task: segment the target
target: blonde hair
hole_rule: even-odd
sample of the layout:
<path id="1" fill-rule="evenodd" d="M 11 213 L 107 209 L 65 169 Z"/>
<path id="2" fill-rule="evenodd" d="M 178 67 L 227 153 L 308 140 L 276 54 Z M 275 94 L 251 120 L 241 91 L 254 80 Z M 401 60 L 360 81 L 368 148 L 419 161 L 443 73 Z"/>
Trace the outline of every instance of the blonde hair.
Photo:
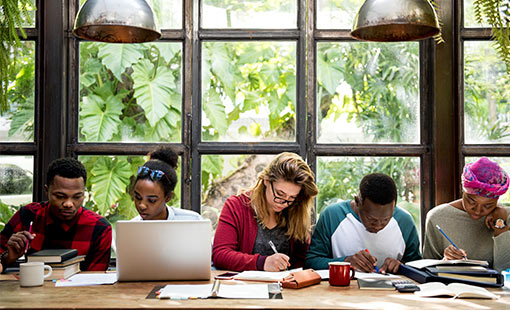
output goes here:
<path id="1" fill-rule="evenodd" d="M 271 162 L 261 173 L 258 177 L 257 183 L 249 190 L 251 205 L 255 212 L 259 223 L 263 223 L 264 219 L 269 217 L 268 205 L 266 197 L 266 187 L 263 181 L 275 182 L 281 180 L 291 182 L 302 187 L 293 205 L 276 214 L 277 227 L 287 227 L 286 235 L 290 238 L 303 242 L 307 242 L 310 236 L 311 228 L 311 215 L 313 204 L 313 198 L 317 195 L 318 191 L 312 170 L 300 156 L 294 153 L 285 152 L 276 156 Z"/>

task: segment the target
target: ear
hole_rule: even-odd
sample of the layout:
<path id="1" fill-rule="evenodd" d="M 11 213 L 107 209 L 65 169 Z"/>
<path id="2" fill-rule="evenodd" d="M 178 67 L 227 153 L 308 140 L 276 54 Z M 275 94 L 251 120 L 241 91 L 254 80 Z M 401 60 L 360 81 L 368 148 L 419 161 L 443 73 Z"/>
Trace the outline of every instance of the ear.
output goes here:
<path id="1" fill-rule="evenodd" d="M 172 191 L 169 195 L 165 197 L 165 203 L 168 203 L 174 196 L 174 192 Z"/>
<path id="2" fill-rule="evenodd" d="M 361 205 L 361 197 L 360 199 L 359 194 L 354 196 L 354 200 L 357 206 Z"/>
<path id="3" fill-rule="evenodd" d="M 44 185 L 44 190 L 47 196 L 49 195 L 48 192 L 49 188 L 47 184 Z"/>

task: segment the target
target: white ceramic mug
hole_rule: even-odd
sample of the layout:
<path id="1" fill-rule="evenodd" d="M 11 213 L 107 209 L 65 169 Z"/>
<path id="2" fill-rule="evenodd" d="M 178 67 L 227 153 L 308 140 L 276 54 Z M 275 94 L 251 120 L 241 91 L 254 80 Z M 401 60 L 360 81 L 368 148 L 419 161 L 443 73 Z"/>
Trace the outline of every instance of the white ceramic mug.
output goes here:
<path id="1" fill-rule="evenodd" d="M 20 263 L 20 286 L 24 287 L 39 286 L 43 285 L 44 279 L 49 277 L 52 273 L 52 267 L 41 262 L 30 262 L 28 263 Z M 43 271 L 48 270 L 46 274 Z"/>

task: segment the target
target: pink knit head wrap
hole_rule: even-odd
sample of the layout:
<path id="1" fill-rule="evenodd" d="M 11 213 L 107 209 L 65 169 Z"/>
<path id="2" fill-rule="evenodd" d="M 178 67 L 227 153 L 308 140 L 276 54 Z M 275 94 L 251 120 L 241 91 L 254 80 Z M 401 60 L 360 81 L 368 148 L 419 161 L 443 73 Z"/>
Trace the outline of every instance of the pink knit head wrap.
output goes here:
<path id="1" fill-rule="evenodd" d="M 473 163 L 470 163 L 465 165 L 462 176 L 462 183 L 464 192 L 489 198 L 497 198 L 502 195 L 508 190 L 509 184 L 509 179 L 508 174 L 496 163 L 485 157 L 483 157 Z"/>

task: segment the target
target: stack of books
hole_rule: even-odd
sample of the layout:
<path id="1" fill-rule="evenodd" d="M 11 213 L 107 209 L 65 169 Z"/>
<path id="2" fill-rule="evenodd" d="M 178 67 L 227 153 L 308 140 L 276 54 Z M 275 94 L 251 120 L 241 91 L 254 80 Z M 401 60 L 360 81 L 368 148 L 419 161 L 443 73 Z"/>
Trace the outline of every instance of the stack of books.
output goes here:
<path id="1" fill-rule="evenodd" d="M 488 262 L 484 261 L 466 260 L 451 261 L 445 260 L 438 260 L 424 259 L 416 261 L 409 262 L 400 266 L 399 272 L 412 279 L 420 283 L 431 282 L 453 283 L 456 282 L 478 286 L 497 287 L 503 286 L 504 282 L 501 273 L 488 267 Z"/>
<path id="2" fill-rule="evenodd" d="M 44 262 L 52 267 L 52 275 L 45 280 L 49 281 L 54 280 L 66 279 L 75 274 L 80 272 L 80 262 L 84 261 L 85 257 L 84 255 L 77 256 L 78 253 L 76 249 L 47 249 L 39 251 L 27 256 L 27 262 Z"/>

